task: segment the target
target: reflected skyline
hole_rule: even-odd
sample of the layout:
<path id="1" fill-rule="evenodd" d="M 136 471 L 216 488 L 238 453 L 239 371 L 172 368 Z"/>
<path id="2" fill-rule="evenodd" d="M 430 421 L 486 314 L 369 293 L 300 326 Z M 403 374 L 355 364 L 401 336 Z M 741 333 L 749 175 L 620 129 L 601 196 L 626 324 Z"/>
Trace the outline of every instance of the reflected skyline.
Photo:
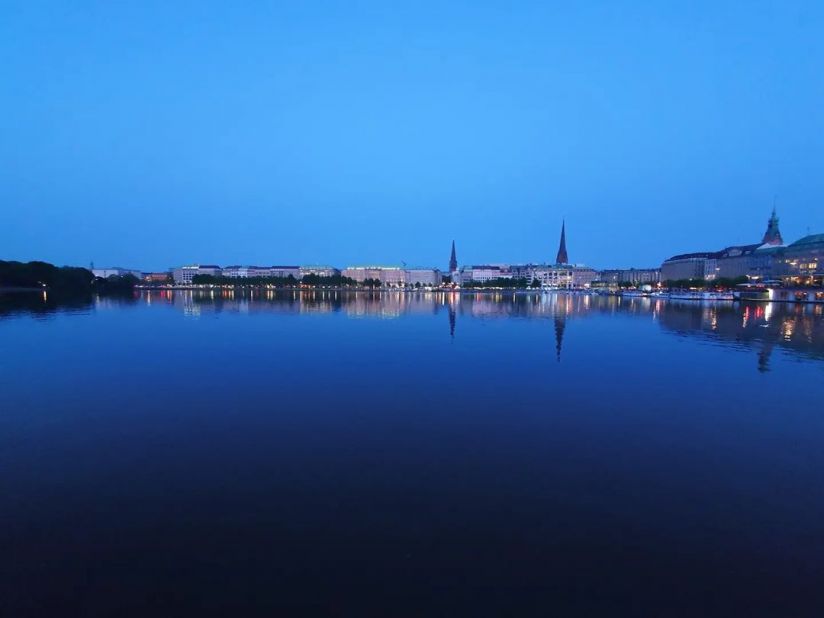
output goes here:
<path id="1" fill-rule="evenodd" d="M 824 542 L 824 500 L 818 472 L 824 467 L 824 419 L 816 408 L 824 383 L 823 308 L 809 305 L 699 304 L 652 299 L 553 294 L 346 293 L 324 290 L 273 293 L 206 290 L 195 292 L 151 291 L 128 297 L 94 297 L 63 302 L 50 295 L 6 295 L 0 298 L 0 338 L 9 353 L 0 357 L 0 389 L 3 393 L 0 492 L 5 579 L 0 584 L 0 603 L 24 609 L 31 597 L 19 591 L 39 589 L 57 616 L 68 597 L 108 615 L 156 590 L 163 616 L 183 594 L 203 599 L 204 582 L 227 581 L 209 602 L 218 607 L 221 591 L 256 582 L 253 598 L 303 600 L 318 592 L 318 581 L 340 581 L 340 591 L 390 590 L 399 583 L 428 590 L 441 564 L 473 581 L 457 591 L 462 598 L 505 582 L 517 597 L 547 607 L 555 598 L 544 582 L 610 582 L 615 596 L 642 583 L 665 608 L 672 598 L 698 599 L 688 615 L 707 615 L 695 590 L 710 591 L 723 579 L 731 598 L 786 605 L 787 598 L 820 600 Z M 117 588 L 107 578 L 124 563 L 147 565 Z M 375 566 L 371 571 L 338 567 L 364 560 Z M 790 567 L 792 584 L 775 586 Z"/>
<path id="2" fill-rule="evenodd" d="M 398 319 L 406 315 L 446 313 L 450 338 L 455 338 L 459 320 L 465 319 L 493 319 L 508 318 L 552 320 L 555 337 L 555 359 L 561 361 L 567 322 L 599 315 L 620 315 L 656 321 L 665 333 L 680 337 L 697 338 L 740 349 L 754 348 L 757 352 L 759 371 L 768 371 L 770 357 L 776 348 L 811 359 L 824 360 L 824 306 L 780 303 L 726 303 L 706 304 L 641 297 L 631 298 L 592 295 L 491 293 L 467 294 L 438 292 L 417 293 L 317 291 L 265 292 L 250 291 L 244 294 L 232 290 L 217 292 L 142 292 L 140 300 L 148 304 L 162 302 L 181 310 L 188 316 L 199 316 L 205 313 L 263 313 L 267 312 L 313 314 L 339 312 L 350 318 Z"/>
<path id="3" fill-rule="evenodd" d="M 517 294 L 507 292 L 468 294 L 441 292 L 402 293 L 384 292 L 353 292 L 334 290 L 279 291 L 271 290 L 139 290 L 133 296 L 60 298 L 42 293 L 0 295 L 0 320 L 30 313 L 45 320 L 54 314 L 112 310 L 135 304 L 178 311 L 188 318 L 217 317 L 223 314 L 280 314 L 319 315 L 337 313 L 352 319 L 397 319 L 407 316 L 444 314 L 450 339 L 455 339 L 460 320 L 530 319 L 551 319 L 553 324 L 556 362 L 560 362 L 569 323 L 597 316 L 610 315 L 654 320 L 667 335 L 700 340 L 741 350 L 756 350 L 758 371 L 769 371 L 772 356 L 777 349 L 805 359 L 824 360 L 824 306 L 780 303 L 726 303 L 706 304 L 650 298 L 535 293 Z"/>

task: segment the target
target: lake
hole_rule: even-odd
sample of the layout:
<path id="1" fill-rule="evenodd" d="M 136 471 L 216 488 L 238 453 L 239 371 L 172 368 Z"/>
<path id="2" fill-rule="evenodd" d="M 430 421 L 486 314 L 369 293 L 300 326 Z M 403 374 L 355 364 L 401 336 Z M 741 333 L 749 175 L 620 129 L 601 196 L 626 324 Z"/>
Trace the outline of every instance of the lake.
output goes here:
<path id="1" fill-rule="evenodd" d="M 0 616 L 177 616 L 182 615 L 495 616 L 796 616 L 821 615 L 824 599 L 824 306 L 777 304 L 704 304 L 560 294 L 497 294 L 218 291 L 141 291 L 132 298 L 89 298 L 65 302 L 43 295 L 0 294 Z"/>

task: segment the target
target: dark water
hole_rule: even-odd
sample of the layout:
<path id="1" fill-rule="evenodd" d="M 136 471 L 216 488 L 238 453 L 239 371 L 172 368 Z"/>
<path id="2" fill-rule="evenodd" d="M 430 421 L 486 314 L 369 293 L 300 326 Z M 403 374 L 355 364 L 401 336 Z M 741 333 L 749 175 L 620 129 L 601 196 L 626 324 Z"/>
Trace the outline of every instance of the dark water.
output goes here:
<path id="1" fill-rule="evenodd" d="M 824 614 L 824 317 L 822 307 L 778 305 L 717 306 L 574 296 L 345 295 L 319 292 L 301 295 L 145 294 L 136 299 L 57 301 L 40 297 L 0 296 L 0 616 L 328 615 L 333 616 L 814 616 Z"/>

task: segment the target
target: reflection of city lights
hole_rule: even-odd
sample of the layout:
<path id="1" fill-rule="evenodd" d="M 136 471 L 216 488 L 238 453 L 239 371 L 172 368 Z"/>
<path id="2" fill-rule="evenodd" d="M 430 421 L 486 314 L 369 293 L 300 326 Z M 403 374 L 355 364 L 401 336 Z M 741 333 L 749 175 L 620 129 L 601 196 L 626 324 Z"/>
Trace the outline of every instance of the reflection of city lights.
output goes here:
<path id="1" fill-rule="evenodd" d="M 803 352 L 824 343 L 821 330 L 824 305 L 797 303 L 742 303 L 735 306 L 709 303 L 687 305 L 661 298 L 605 296 L 567 292 L 515 293 L 503 290 L 460 293 L 452 290 L 396 291 L 355 291 L 312 288 L 285 290 L 239 286 L 231 289 L 219 287 L 190 290 L 142 290 L 135 296 L 148 306 L 169 303 L 189 317 L 226 313 L 323 314 L 336 312 L 351 318 L 391 319 L 413 314 L 440 316 L 446 333 L 455 338 L 455 322 L 468 315 L 479 319 L 522 318 L 556 320 L 572 320 L 598 315 L 619 315 L 653 319 L 666 332 L 686 333 L 735 346 L 780 346 Z M 116 302 L 104 298 L 96 301 L 101 309 L 115 306 Z M 458 326 L 458 339 L 462 329 Z"/>

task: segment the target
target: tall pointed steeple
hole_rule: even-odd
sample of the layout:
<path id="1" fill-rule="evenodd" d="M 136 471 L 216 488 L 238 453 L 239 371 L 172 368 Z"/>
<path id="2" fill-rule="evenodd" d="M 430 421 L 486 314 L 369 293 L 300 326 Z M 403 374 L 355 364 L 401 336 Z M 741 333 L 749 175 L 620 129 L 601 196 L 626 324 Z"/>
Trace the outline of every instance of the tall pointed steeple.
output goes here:
<path id="1" fill-rule="evenodd" d="M 568 264 L 568 258 L 565 237 L 565 221 L 562 221 L 562 227 L 559 247 L 556 259 L 556 264 Z"/>
<path id="2" fill-rule="evenodd" d="M 763 244 L 775 245 L 775 246 L 784 244 L 779 228 L 779 220 L 776 214 L 775 204 L 771 216 L 769 220 L 767 229 L 762 240 Z"/>
<path id="3" fill-rule="evenodd" d="M 452 243 L 451 254 L 449 262 L 449 272 L 453 272 L 457 271 L 458 267 L 456 255 L 455 241 L 453 239 Z"/>

